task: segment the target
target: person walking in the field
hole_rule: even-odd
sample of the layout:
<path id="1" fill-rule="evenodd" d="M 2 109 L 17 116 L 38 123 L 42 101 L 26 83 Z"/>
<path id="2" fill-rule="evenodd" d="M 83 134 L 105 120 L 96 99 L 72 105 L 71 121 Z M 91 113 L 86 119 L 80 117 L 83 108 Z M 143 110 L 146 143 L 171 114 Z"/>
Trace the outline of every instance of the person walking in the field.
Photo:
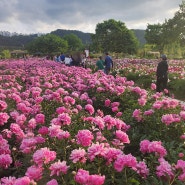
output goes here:
<path id="1" fill-rule="evenodd" d="M 113 68 L 113 63 L 112 58 L 108 55 L 110 54 L 106 53 L 105 62 L 105 72 L 108 76 L 109 72 L 110 74 L 111 68 Z"/>
<path id="2" fill-rule="evenodd" d="M 168 67 L 167 56 L 164 54 L 162 54 L 161 57 L 162 60 L 158 63 L 157 68 L 156 75 L 157 79 L 156 84 L 156 91 L 159 92 L 160 92 L 167 88 L 168 76 Z"/>

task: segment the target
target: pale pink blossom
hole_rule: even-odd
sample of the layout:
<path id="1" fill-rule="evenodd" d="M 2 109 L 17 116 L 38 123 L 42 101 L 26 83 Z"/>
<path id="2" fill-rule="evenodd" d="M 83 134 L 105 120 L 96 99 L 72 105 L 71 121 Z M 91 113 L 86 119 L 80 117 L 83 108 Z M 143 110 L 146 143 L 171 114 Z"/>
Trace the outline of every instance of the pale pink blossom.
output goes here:
<path id="1" fill-rule="evenodd" d="M 171 165 L 163 158 L 159 158 L 158 160 L 160 164 L 158 164 L 160 165 L 156 167 L 156 173 L 158 177 L 169 177 L 170 179 L 174 177 L 174 173 Z"/>
<path id="2" fill-rule="evenodd" d="M 53 179 L 49 181 L 45 184 L 48 185 L 58 185 L 58 184 L 57 180 Z"/>
<path id="3" fill-rule="evenodd" d="M 151 90 L 155 90 L 156 88 L 156 84 L 155 83 L 151 83 Z"/>
<path id="4" fill-rule="evenodd" d="M 117 112 L 116 117 L 121 117 L 123 113 L 121 112 Z"/>
<path id="5" fill-rule="evenodd" d="M 69 159 L 70 157 L 70 161 L 71 159 L 73 163 L 82 162 L 80 163 L 85 163 L 86 161 L 86 151 L 84 149 L 78 148 L 80 149 L 74 149 L 71 153 Z"/>
<path id="6" fill-rule="evenodd" d="M 159 141 L 153 141 L 151 142 L 147 140 L 144 140 L 140 142 L 140 151 L 143 153 L 153 153 L 157 154 L 161 157 L 163 157 L 167 155 L 167 152 L 165 148 L 163 147 L 161 142 Z"/>
<path id="7" fill-rule="evenodd" d="M 135 109 L 132 115 L 132 117 L 134 117 L 139 123 L 142 119 L 142 113 L 140 109 Z"/>
<path id="8" fill-rule="evenodd" d="M 123 155 L 119 155 L 114 163 L 114 169 L 119 172 L 120 172 L 124 169 L 122 168 L 129 167 L 135 170 L 136 169 L 137 161 L 135 157 L 130 154 L 126 155 L 122 154 Z"/>
<path id="9" fill-rule="evenodd" d="M 146 110 L 144 113 L 144 115 L 149 116 L 153 114 L 154 112 L 154 110 L 152 109 L 148 109 L 150 110 Z"/>
<path id="10" fill-rule="evenodd" d="M 184 121 L 185 119 L 185 111 L 181 111 L 180 114 L 181 117 Z"/>
<path id="11" fill-rule="evenodd" d="M 89 157 L 90 161 L 93 161 L 96 156 L 100 157 L 104 157 L 106 152 L 105 147 L 103 143 L 98 143 L 94 144 L 94 142 L 88 149 L 88 159 Z"/>
<path id="12" fill-rule="evenodd" d="M 136 166 L 136 172 L 141 176 L 146 179 L 149 174 L 149 170 L 145 162 L 141 161 L 142 162 L 138 162 Z"/>
<path id="13" fill-rule="evenodd" d="M 59 176 L 61 174 L 59 173 L 66 174 L 68 169 L 69 169 L 69 166 L 66 165 L 66 161 L 62 161 L 62 163 L 59 159 L 58 162 L 56 162 L 52 164 L 51 165 L 49 168 L 51 171 L 50 177 L 51 176 L 55 175 Z"/>
<path id="14" fill-rule="evenodd" d="M 144 106 L 145 105 L 147 101 L 146 98 L 141 97 L 141 98 L 138 99 L 138 102 L 140 106 Z"/>
<path id="15" fill-rule="evenodd" d="M 14 185 L 16 178 L 14 177 L 8 176 L 10 177 L 5 177 L 1 178 L 0 183 L 2 185 Z"/>
<path id="16" fill-rule="evenodd" d="M 33 160 L 35 163 L 36 164 L 40 166 L 44 165 L 43 164 L 43 163 L 46 164 L 47 164 L 51 161 L 55 160 L 56 156 L 56 152 L 54 151 L 50 151 L 48 148 L 44 147 L 46 148 L 42 148 L 36 151 L 33 155 Z"/>
<path id="17" fill-rule="evenodd" d="M 123 143 L 128 143 L 129 145 L 130 141 L 128 135 L 124 132 L 120 130 L 116 130 L 115 134 L 117 139 L 118 139 Z"/>
<path id="18" fill-rule="evenodd" d="M 113 107 L 112 110 L 112 112 L 118 112 L 119 108 L 117 107 Z"/>
<path id="19" fill-rule="evenodd" d="M 59 114 L 57 118 L 57 124 L 60 125 L 70 125 L 71 123 L 71 118 L 68 113 L 61 113 L 63 114 Z"/>
<path id="20" fill-rule="evenodd" d="M 119 155 L 123 154 L 123 152 L 119 149 L 114 148 L 110 147 L 111 148 L 107 147 L 109 148 L 105 148 L 105 153 L 104 157 L 107 161 L 107 164 L 111 164 L 110 163 L 115 161 Z"/>

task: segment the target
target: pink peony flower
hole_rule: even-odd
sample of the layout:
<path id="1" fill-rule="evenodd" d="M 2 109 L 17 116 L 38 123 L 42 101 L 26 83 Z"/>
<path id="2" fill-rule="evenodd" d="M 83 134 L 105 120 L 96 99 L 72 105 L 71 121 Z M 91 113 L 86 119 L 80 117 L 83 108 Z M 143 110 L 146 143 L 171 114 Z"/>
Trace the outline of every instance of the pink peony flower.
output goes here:
<path id="1" fill-rule="evenodd" d="M 12 157 L 8 154 L 1 154 L 0 157 L 0 167 L 4 169 L 7 169 L 10 165 L 12 162 Z"/>
<path id="2" fill-rule="evenodd" d="M 37 114 L 35 117 L 36 122 L 42 124 L 44 124 L 45 120 L 45 115 L 43 114 Z"/>
<path id="3" fill-rule="evenodd" d="M 66 161 L 62 161 L 62 163 L 59 159 L 58 162 L 56 162 L 52 164 L 51 165 L 49 168 L 51 171 L 50 177 L 51 176 L 55 175 L 59 176 L 60 174 L 61 173 L 66 174 L 69 167 L 69 166 L 66 165 Z"/>
<path id="4" fill-rule="evenodd" d="M 88 183 L 89 176 L 89 172 L 85 170 L 81 169 L 79 169 L 74 178 L 77 183 L 84 185 Z"/>
<path id="5" fill-rule="evenodd" d="M 156 90 L 156 84 L 155 83 L 151 83 L 151 90 Z"/>
<path id="6" fill-rule="evenodd" d="M 2 185 L 14 185 L 16 178 L 14 177 L 8 176 L 10 177 L 5 177 L 1 178 L 0 183 Z"/>
<path id="7" fill-rule="evenodd" d="M 0 126 L 2 126 L 6 123 L 7 123 L 8 120 L 10 116 L 6 113 L 1 112 L 0 115 Z"/>
<path id="8" fill-rule="evenodd" d="M 142 161 L 138 163 L 137 162 L 136 168 L 136 172 L 141 176 L 146 179 L 149 174 L 149 170 L 146 164 L 144 164 L 146 163 Z"/>
<path id="9" fill-rule="evenodd" d="M 6 109 L 7 107 L 7 103 L 4 101 L 0 100 L 0 111 L 2 111 Z"/>
<path id="10" fill-rule="evenodd" d="M 161 158 L 167 155 L 167 152 L 165 148 L 160 144 L 163 144 L 159 141 L 153 141 L 151 142 L 147 140 L 144 140 L 140 142 L 140 151 L 143 153 L 153 153 L 158 154 Z"/>
<path id="11" fill-rule="evenodd" d="M 121 117 L 122 116 L 122 112 L 117 112 L 116 117 Z"/>
<path id="12" fill-rule="evenodd" d="M 76 136 L 77 140 L 77 144 L 81 144 L 82 146 L 86 147 L 91 145 L 92 141 L 94 138 L 93 134 L 88 130 L 79 130 L 77 135 Z"/>
<path id="13" fill-rule="evenodd" d="M 103 143 L 98 144 L 100 143 L 93 144 L 95 143 L 93 143 L 88 149 L 88 159 L 89 157 L 90 161 L 93 161 L 96 156 L 103 157 L 105 156 L 106 150 Z"/>
<path id="14" fill-rule="evenodd" d="M 48 181 L 46 185 L 58 185 L 58 183 L 55 179 L 51 179 L 53 180 Z"/>
<path id="15" fill-rule="evenodd" d="M 119 172 L 120 172 L 122 171 L 124 167 L 129 167 L 133 169 L 136 169 L 137 161 L 135 157 L 130 154 L 126 155 L 122 154 L 123 155 L 119 155 L 114 163 L 114 169 Z"/>
<path id="16" fill-rule="evenodd" d="M 70 156 L 70 160 L 72 160 L 74 164 L 75 163 L 80 162 L 85 163 L 86 161 L 86 156 L 85 158 L 86 154 L 86 151 L 83 149 L 76 149 L 72 151 Z"/>
<path id="17" fill-rule="evenodd" d="M 165 176 L 170 177 L 170 179 L 174 177 L 174 172 L 173 174 L 172 166 L 163 158 L 159 158 L 158 160 L 160 164 L 158 164 L 160 165 L 156 167 L 156 173 L 158 177 L 167 177 Z"/>
<path id="18" fill-rule="evenodd" d="M 110 106 L 111 102 L 109 99 L 106 99 L 105 102 L 105 106 L 108 107 Z"/>
<path id="19" fill-rule="evenodd" d="M 124 132 L 120 130 L 117 130 L 115 134 L 117 139 L 119 139 L 121 142 L 126 143 L 130 143 L 130 141 L 128 135 Z"/>
<path id="20" fill-rule="evenodd" d="M 103 185 L 105 180 L 105 176 L 103 175 L 104 176 L 98 175 L 89 175 L 88 181 L 88 185 Z"/>
<path id="21" fill-rule="evenodd" d="M 29 169 L 28 167 L 26 172 L 25 175 L 30 178 L 30 180 L 36 180 L 37 181 L 41 179 L 42 177 L 43 168 L 33 165 L 34 166 L 30 166 Z"/>
<path id="22" fill-rule="evenodd" d="M 35 163 L 36 164 L 40 166 L 44 165 L 43 164 L 43 163 L 46 164 L 47 164 L 51 161 L 55 160 L 56 156 L 56 152 L 54 151 L 50 151 L 48 148 L 44 147 L 46 148 L 42 148 L 36 151 L 33 155 L 33 160 Z"/>
<path id="23" fill-rule="evenodd" d="M 14 185 L 30 185 L 31 181 L 29 177 L 25 176 L 23 177 L 21 177 L 15 180 Z"/>
<path id="24" fill-rule="evenodd" d="M 132 117 L 134 117 L 139 123 L 142 119 L 142 114 L 141 116 L 142 113 L 140 109 L 135 109 L 132 115 Z"/>
<path id="25" fill-rule="evenodd" d="M 94 112 L 94 108 L 91 104 L 87 104 L 85 107 L 85 110 L 89 112 L 89 113 L 91 116 Z"/>
<path id="26" fill-rule="evenodd" d="M 48 128 L 49 127 L 43 126 L 40 128 L 39 127 L 38 133 L 42 135 L 47 135 L 49 133 Z"/>

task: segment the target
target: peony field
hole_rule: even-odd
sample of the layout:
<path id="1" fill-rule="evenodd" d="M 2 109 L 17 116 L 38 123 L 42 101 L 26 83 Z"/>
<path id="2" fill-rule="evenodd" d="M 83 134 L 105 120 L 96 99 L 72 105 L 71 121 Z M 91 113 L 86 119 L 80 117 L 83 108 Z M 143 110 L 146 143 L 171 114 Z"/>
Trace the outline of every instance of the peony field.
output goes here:
<path id="1" fill-rule="evenodd" d="M 90 60 L 87 68 L 71 66 L 67 66 L 55 61 L 38 58 L 31 58 L 27 59 L 8 59 L 0 61 L 0 185 L 185 185 L 185 107 L 183 86 L 176 86 L 185 80 L 185 60 L 169 60 L 169 88 L 160 93 L 156 92 L 155 75 L 157 61 L 150 59 L 114 59 L 115 64 L 111 74 L 107 75 L 102 71 L 95 69 L 95 59 Z"/>

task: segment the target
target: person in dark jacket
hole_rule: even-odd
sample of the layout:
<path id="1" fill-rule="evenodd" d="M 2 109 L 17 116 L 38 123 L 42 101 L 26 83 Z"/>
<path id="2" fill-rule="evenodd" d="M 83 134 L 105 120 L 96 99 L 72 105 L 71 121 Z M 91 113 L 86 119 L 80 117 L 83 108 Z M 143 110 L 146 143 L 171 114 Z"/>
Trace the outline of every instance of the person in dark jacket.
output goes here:
<path id="1" fill-rule="evenodd" d="M 156 74 L 157 78 L 156 85 L 156 91 L 159 92 L 160 92 L 167 88 L 168 76 L 168 67 L 167 56 L 164 54 L 162 54 L 161 57 L 162 60 L 158 63 L 157 68 Z"/>
<path id="2" fill-rule="evenodd" d="M 108 55 L 110 54 L 106 53 L 105 61 L 104 66 L 105 64 L 105 73 L 108 75 L 110 72 L 111 68 L 113 68 L 113 63 L 112 58 Z"/>

